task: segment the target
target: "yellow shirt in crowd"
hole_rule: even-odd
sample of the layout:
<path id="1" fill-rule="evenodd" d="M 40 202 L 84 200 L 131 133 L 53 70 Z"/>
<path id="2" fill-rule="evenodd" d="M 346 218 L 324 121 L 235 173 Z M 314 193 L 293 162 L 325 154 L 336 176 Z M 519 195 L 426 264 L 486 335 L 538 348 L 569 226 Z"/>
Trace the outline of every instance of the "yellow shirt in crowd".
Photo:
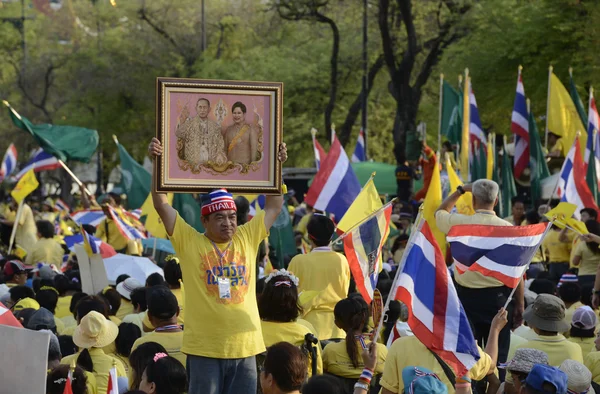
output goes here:
<path id="1" fill-rule="evenodd" d="M 15 239 L 15 242 L 28 253 L 33 250 L 34 246 L 37 241 L 37 228 L 35 222 L 34 216 L 32 211 L 28 204 L 23 204 L 22 211 L 19 222 L 14 224 L 18 226 L 17 227 Z"/>
<path id="2" fill-rule="evenodd" d="M 325 372 L 341 377 L 346 378 L 358 379 L 364 368 L 364 363 L 362 357 L 362 348 L 358 340 L 356 342 L 357 350 L 358 367 L 354 367 L 346 349 L 346 341 L 344 340 L 337 343 L 333 342 L 328 344 L 323 351 L 323 368 Z M 377 343 L 377 362 L 375 372 L 377 374 L 383 373 L 388 353 L 387 347 L 383 344 Z M 369 344 L 369 339 L 364 341 Z"/>
<path id="3" fill-rule="evenodd" d="M 446 235 L 454 225 L 471 224 L 503 226 L 512 226 L 512 224 L 496 216 L 495 211 L 482 210 L 478 210 L 472 215 L 466 215 L 454 213 L 450 213 L 444 210 L 440 210 L 435 213 L 436 222 L 438 229 Z M 502 282 L 496 279 L 474 271 L 466 271 L 460 274 L 455 267 L 454 272 L 454 278 L 459 285 L 469 288 L 483 288 L 504 286 Z"/>
<path id="4" fill-rule="evenodd" d="M 312 324 L 317 332 L 317 337 L 320 341 L 335 338 L 345 338 L 346 333 L 335 325 L 333 311 L 336 303 L 347 297 L 350 280 L 350 271 L 347 259 L 344 255 L 333 251 L 328 247 L 317 247 L 307 254 L 296 255 L 291 261 L 287 269 L 300 279 L 298 289 L 300 295 L 300 302 L 304 310 L 304 319 Z"/>
<path id="5" fill-rule="evenodd" d="M 559 238 L 562 231 L 553 229 L 547 232 L 547 234 L 542 242 L 542 246 L 550 263 L 555 263 L 559 262 L 564 263 L 568 263 L 570 259 L 572 236 L 567 233 L 567 236 L 570 237 L 568 242 L 561 242 Z"/>
<path id="6" fill-rule="evenodd" d="M 571 359 L 583 363 L 583 357 L 581 347 L 575 343 L 569 341 L 564 336 L 559 334 L 556 336 L 542 336 L 536 334 L 535 338 L 520 346 L 517 348 L 530 348 L 540 350 L 544 352 L 548 355 L 549 365 L 557 367 L 566 359 Z"/>
<path id="7" fill-rule="evenodd" d="M 585 361 L 585 356 L 595 349 L 595 337 L 586 338 L 574 337 L 569 337 L 569 341 L 578 344 L 581 348 L 584 359 Z"/>
<path id="8" fill-rule="evenodd" d="M 132 352 L 144 343 L 153 342 L 160 344 L 166 349 L 169 356 L 176 358 L 184 367 L 186 364 L 186 355 L 182 352 L 182 348 L 184 337 L 184 331 L 168 331 L 160 332 L 154 331 L 136 340 L 131 349 Z"/>
<path id="9" fill-rule="evenodd" d="M 591 251 L 586 242 L 578 242 L 575 247 L 574 256 L 579 256 L 581 260 L 578 267 L 579 269 L 578 274 L 579 276 L 590 275 L 596 275 L 597 268 L 600 263 L 600 253 L 596 254 Z"/>
<path id="10" fill-rule="evenodd" d="M 600 382 L 600 351 L 595 351 L 595 350 L 584 356 L 584 365 L 591 371 L 592 375 L 592 380 L 597 383 Z"/>
<path id="11" fill-rule="evenodd" d="M 170 239 L 179 258 L 185 285 L 185 304 L 195 306 L 187 309 L 182 351 L 187 354 L 220 359 L 245 358 L 259 354 L 265 351 L 256 299 L 256 259 L 259 243 L 268 236 L 264 223 L 265 214 L 263 210 L 246 224 L 239 226 L 230 243 L 216 244 L 219 252 L 205 235 L 198 232 L 177 215 L 173 233 Z M 228 278 L 230 286 L 230 298 L 221 298 L 217 278 Z M 218 253 L 224 253 L 222 262 Z"/>
<path id="12" fill-rule="evenodd" d="M 34 245 L 27 255 L 25 261 L 26 265 L 34 265 L 40 262 L 50 264 L 54 264 L 58 267 L 61 267 L 63 257 L 65 253 L 60 244 L 55 239 L 41 238 Z"/>
<path id="13" fill-rule="evenodd" d="M 287 342 L 300 347 L 305 341 L 305 335 L 310 333 L 316 336 L 315 330 L 310 323 L 299 318 L 296 322 L 289 322 L 285 323 L 279 322 L 261 321 L 262 333 L 265 346 L 268 347 L 280 342 Z M 317 374 L 323 374 L 322 350 L 319 342 L 316 347 L 317 355 Z M 309 356 L 309 361 L 308 365 L 309 377 L 312 373 L 312 361 Z"/>
<path id="14" fill-rule="evenodd" d="M 138 313 L 133 313 L 128 315 L 123 318 L 122 323 L 132 323 L 137 325 L 140 329 L 142 333 L 142 336 L 145 335 L 143 327 L 143 322 L 145 315 L 146 317 L 146 311 Z"/>
<path id="15" fill-rule="evenodd" d="M 125 249 L 127 254 L 134 255 L 139 255 L 139 250 L 138 245 L 135 240 L 131 240 L 121 234 L 117 226 L 112 219 L 106 219 L 97 226 L 95 237 L 98 238 L 112 246 L 117 251 Z"/>
<path id="16" fill-rule="evenodd" d="M 395 340 L 388 352 L 383 374 L 380 382 L 381 386 L 394 393 L 402 393 L 404 388 L 404 383 L 402 377 L 402 372 L 405 367 L 414 366 L 420 366 L 429 369 L 438 376 L 443 383 L 447 386 L 449 394 L 454 394 L 455 391 L 440 364 L 431 352 L 414 336 L 406 336 Z M 474 366 L 470 369 L 469 374 L 470 378 L 474 380 L 481 380 L 491 372 L 495 367 L 492 363 L 491 357 L 478 347 L 480 358 Z"/>
<path id="17" fill-rule="evenodd" d="M 102 349 L 96 348 L 90 348 L 89 351 L 93 364 L 93 374 L 96 379 L 97 389 L 98 393 L 107 393 L 109 371 L 113 368 L 113 364 L 116 364 L 117 374 L 118 377 L 127 377 L 123 363 L 118 359 L 110 355 L 106 355 Z M 65 357 L 61 360 L 61 364 L 71 365 L 72 363 L 76 361 L 80 353 L 78 353 Z"/>
<path id="18" fill-rule="evenodd" d="M 304 238 L 307 234 L 307 227 L 308 223 L 312 217 L 312 213 L 303 216 L 298 223 L 296 227 L 296 231 L 301 232 Z"/>
<path id="19" fill-rule="evenodd" d="M 64 332 L 66 328 L 64 323 L 61 319 L 56 316 L 54 316 L 55 326 L 56 324 L 56 330 L 59 336 L 60 335 L 64 335 Z"/>
<path id="20" fill-rule="evenodd" d="M 72 295 L 68 295 L 68 296 L 59 297 L 55 311 L 55 315 L 56 317 L 64 320 L 64 318 L 69 316 L 73 317 L 69 309 L 72 297 Z"/>
<path id="21" fill-rule="evenodd" d="M 184 293 L 181 288 L 177 289 L 170 289 L 171 291 L 175 296 L 178 302 L 179 310 L 180 308 L 178 319 L 178 324 L 183 325 L 184 323 Z"/>
<path id="22" fill-rule="evenodd" d="M 122 320 L 126 316 L 134 313 L 134 308 L 131 302 L 131 301 L 128 300 L 122 297 L 121 300 L 121 304 L 116 314 L 116 317 Z"/>

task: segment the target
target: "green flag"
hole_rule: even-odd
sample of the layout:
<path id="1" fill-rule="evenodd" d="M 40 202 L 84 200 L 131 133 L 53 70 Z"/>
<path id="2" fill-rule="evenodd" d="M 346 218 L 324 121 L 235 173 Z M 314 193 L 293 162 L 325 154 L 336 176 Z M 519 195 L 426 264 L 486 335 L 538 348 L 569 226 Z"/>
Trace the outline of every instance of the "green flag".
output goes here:
<path id="1" fill-rule="evenodd" d="M 84 162 L 89 162 L 95 151 L 98 145 L 99 139 L 97 131 L 80 127 L 45 124 L 41 124 L 35 125 L 26 118 L 20 115 L 4 101 L 8 108 L 10 118 L 16 126 L 30 133 L 44 151 L 65 162 L 69 160 Z"/>
<path id="2" fill-rule="evenodd" d="M 447 82 L 443 80 L 442 95 L 441 133 L 453 144 L 460 144 L 462 132 L 462 96 L 460 92 L 455 89 Z"/>
<path id="3" fill-rule="evenodd" d="M 577 91 L 576 85 L 573 79 L 572 75 L 570 75 L 569 93 L 573 102 L 574 103 L 580 118 L 583 125 L 587 125 L 588 118 L 585 111 L 583 103 Z"/>
<path id="4" fill-rule="evenodd" d="M 284 204 L 278 216 L 270 230 L 269 239 L 269 246 L 271 250 L 275 252 L 275 260 L 270 260 L 274 267 L 279 269 L 283 268 L 287 268 L 285 265 L 286 258 L 290 258 L 297 254 L 295 238 L 292 223 L 290 219 L 290 215 L 287 209 L 287 203 Z"/>
<path id="5" fill-rule="evenodd" d="M 533 114 L 530 110 L 528 123 L 529 125 L 529 135 L 530 141 L 529 145 L 530 153 L 530 170 L 531 192 L 532 202 L 535 206 L 541 198 L 541 181 L 550 175 L 542 148 L 541 141 L 541 137 Z"/>
<path id="6" fill-rule="evenodd" d="M 503 151 L 501 175 L 502 183 L 501 187 L 502 199 L 502 216 L 510 215 L 512 208 L 512 199 L 517 196 L 517 192 L 515 182 L 513 176 L 513 171 L 512 162 L 507 152 L 506 153 L 506 148 L 504 145 Z"/>
<path id="7" fill-rule="evenodd" d="M 198 203 L 191 194 L 175 194 L 173 200 L 172 206 L 178 211 L 183 220 L 198 231 L 203 233 L 205 230 L 201 221 L 201 207 L 199 201 Z"/>
<path id="8" fill-rule="evenodd" d="M 137 209 L 141 207 L 147 198 L 150 192 L 151 176 L 149 172 L 132 158 L 127 151 L 121 144 L 117 142 L 118 149 L 121 163 L 121 180 L 120 185 L 127 196 L 128 204 L 128 209 Z"/>

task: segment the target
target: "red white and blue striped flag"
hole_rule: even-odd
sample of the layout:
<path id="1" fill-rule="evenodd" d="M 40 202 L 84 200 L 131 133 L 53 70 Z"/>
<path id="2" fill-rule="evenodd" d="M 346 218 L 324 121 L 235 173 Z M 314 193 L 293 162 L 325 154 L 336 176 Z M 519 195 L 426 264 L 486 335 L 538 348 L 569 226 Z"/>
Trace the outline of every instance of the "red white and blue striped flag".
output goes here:
<path id="1" fill-rule="evenodd" d="M 366 161 L 365 143 L 364 132 L 362 129 L 359 132 L 359 134 L 355 148 L 354 152 L 351 159 L 353 163 Z"/>
<path id="2" fill-rule="evenodd" d="M 596 174 L 600 174 L 600 120 L 597 109 L 594 96 L 591 94 L 589 101 L 588 120 L 587 139 L 587 143 L 584 158 L 586 169 L 590 162 L 595 163 L 596 169 Z M 593 146 L 594 158 L 591 157 L 592 148 Z"/>
<path id="3" fill-rule="evenodd" d="M 357 288 L 367 303 L 371 302 L 373 298 L 373 294 L 377 284 L 378 275 L 382 268 L 381 257 L 381 252 L 388 235 L 392 209 L 392 204 L 387 204 L 358 226 L 346 233 L 343 239 L 345 253 Z"/>
<path id="4" fill-rule="evenodd" d="M 500 226 L 478 225 L 457 225 L 452 227 L 447 237 L 456 269 L 459 274 L 469 271 L 479 272 L 484 275 L 495 278 L 510 288 L 515 288 L 518 284 L 541 243 L 550 224 L 541 223 L 527 226 Z"/>
<path id="5" fill-rule="evenodd" d="M 34 172 L 38 172 L 52 170 L 62 167 L 61 166 L 58 159 L 49 153 L 45 152 L 42 148 L 40 148 L 34 152 L 31 159 L 24 168 L 23 167 L 15 177 L 18 180 L 29 171 L 34 168 Z"/>
<path id="6" fill-rule="evenodd" d="M 137 229 L 132 225 L 122 218 L 116 210 L 112 207 L 108 206 L 109 213 L 111 218 L 114 222 L 122 235 L 127 238 L 132 240 L 141 239 L 147 239 L 146 235 Z"/>
<path id="7" fill-rule="evenodd" d="M 0 182 L 9 177 L 16 168 L 17 160 L 17 150 L 15 146 L 11 143 L 6 152 L 3 159 L 0 169 Z"/>
<path id="8" fill-rule="evenodd" d="M 448 270 L 440 248 L 427 223 L 423 221 L 422 228 L 414 236 L 413 240 L 406 250 L 408 254 L 397 279 L 397 283 L 390 295 L 407 305 L 409 312 L 408 324 L 413 333 L 426 347 L 441 357 L 454 371 L 457 377 L 464 376 L 475 364 L 480 357 L 474 337 L 465 312 L 459 299 Z"/>
<path id="9" fill-rule="evenodd" d="M 511 130 L 514 135 L 515 148 L 514 159 L 514 174 L 515 178 L 520 177 L 529 163 L 529 126 L 526 99 L 522 78 L 521 71 L 519 68 L 515 100 L 511 120 Z"/>
<path id="10" fill-rule="evenodd" d="M 315 164 L 317 171 L 318 169 L 319 171 L 321 162 L 325 160 L 326 156 L 327 156 L 324 149 L 316 138 L 316 129 L 313 128 L 311 131 L 312 137 L 313 147 L 315 159 Z"/>
<path id="11" fill-rule="evenodd" d="M 68 204 L 61 199 L 57 199 L 55 203 L 55 209 L 59 211 L 63 211 L 70 212 L 70 208 Z"/>
<path id="12" fill-rule="evenodd" d="M 71 216 L 72 220 L 79 225 L 88 224 L 96 227 L 105 219 L 105 215 L 103 209 L 88 209 L 86 210 L 81 210 L 74 212 Z"/>

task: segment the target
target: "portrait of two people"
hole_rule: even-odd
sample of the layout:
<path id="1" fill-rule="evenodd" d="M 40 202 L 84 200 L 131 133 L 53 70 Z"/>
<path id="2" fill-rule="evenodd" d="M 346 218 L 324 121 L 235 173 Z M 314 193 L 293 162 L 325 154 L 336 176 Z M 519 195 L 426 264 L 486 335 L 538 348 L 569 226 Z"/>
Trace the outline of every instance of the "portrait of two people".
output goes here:
<path id="1" fill-rule="evenodd" d="M 200 167 L 207 167 L 219 173 L 235 167 L 241 168 L 241 172 L 247 172 L 251 164 L 260 160 L 262 156 L 262 128 L 259 121 L 250 123 L 246 119 L 247 107 L 240 101 L 234 103 L 231 108 L 233 123 L 224 129 L 218 122 L 208 119 L 211 112 L 211 104 L 209 100 L 201 97 L 196 102 L 196 115 L 192 118 L 186 105 L 179 117 L 175 133 L 177 138 L 178 156 L 181 161 L 179 166 L 185 170 L 190 169 L 194 172 L 199 171 Z M 225 108 L 216 108 L 221 111 L 225 111 Z"/>

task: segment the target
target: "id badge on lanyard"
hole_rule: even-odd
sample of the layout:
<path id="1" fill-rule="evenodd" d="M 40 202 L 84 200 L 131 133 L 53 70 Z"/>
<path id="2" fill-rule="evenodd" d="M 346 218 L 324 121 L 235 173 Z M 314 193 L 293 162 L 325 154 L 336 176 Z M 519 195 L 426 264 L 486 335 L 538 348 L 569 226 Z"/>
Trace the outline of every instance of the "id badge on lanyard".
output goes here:
<path id="1" fill-rule="evenodd" d="M 229 278 L 222 277 L 218 277 L 217 279 L 218 283 L 219 295 L 220 299 L 231 299 L 231 295 L 230 280 Z"/>

